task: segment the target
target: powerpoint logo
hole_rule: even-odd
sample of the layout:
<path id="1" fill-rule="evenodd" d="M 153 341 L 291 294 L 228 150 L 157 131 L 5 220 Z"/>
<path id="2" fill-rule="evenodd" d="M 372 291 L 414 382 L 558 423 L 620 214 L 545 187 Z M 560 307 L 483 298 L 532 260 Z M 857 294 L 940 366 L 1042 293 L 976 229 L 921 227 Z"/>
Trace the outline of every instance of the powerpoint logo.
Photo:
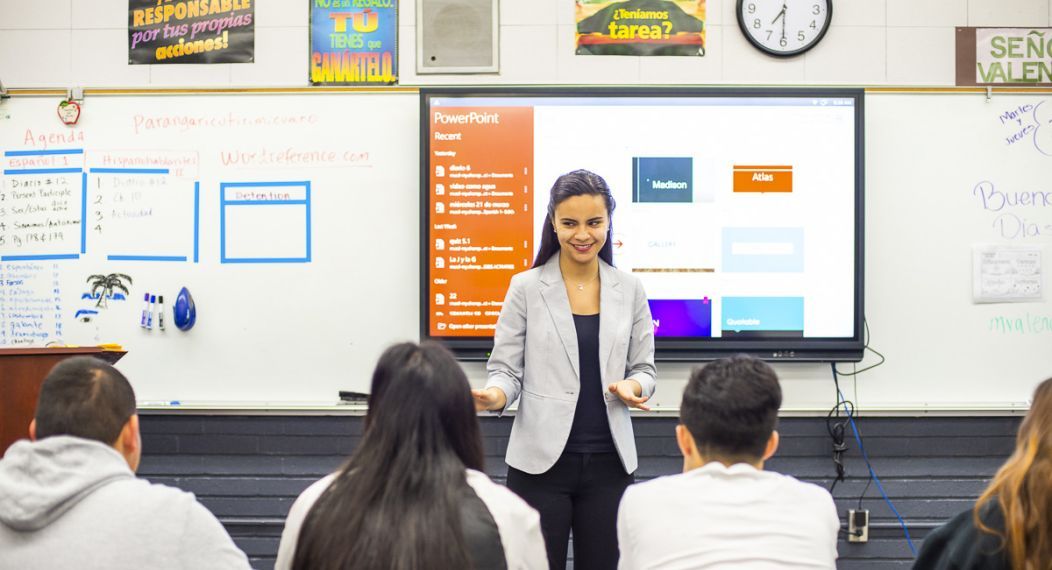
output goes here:
<path id="1" fill-rule="evenodd" d="M 689 203 L 693 201 L 693 159 L 689 157 L 633 157 L 633 202 L 640 203 L 655 202 L 662 203 Z"/>

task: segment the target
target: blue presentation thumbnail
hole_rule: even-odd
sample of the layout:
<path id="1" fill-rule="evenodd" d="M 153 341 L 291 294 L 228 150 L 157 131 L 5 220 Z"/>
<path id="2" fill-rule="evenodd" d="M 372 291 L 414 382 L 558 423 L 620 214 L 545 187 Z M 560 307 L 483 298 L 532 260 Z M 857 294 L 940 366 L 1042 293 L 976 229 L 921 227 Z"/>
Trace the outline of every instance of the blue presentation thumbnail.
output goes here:
<path id="1" fill-rule="evenodd" d="M 722 301 L 721 334 L 725 337 L 802 337 L 804 328 L 804 297 L 724 297 Z"/>
<path id="2" fill-rule="evenodd" d="M 722 230 L 722 263 L 724 272 L 740 273 L 757 272 L 804 272 L 804 228 L 753 227 L 729 227 Z"/>
<path id="3" fill-rule="evenodd" d="M 693 157 L 633 157 L 633 203 L 689 203 L 693 201 Z"/>
<path id="4" fill-rule="evenodd" d="M 712 303 L 707 297 L 702 299 L 691 300 L 681 299 L 650 299 L 649 303 L 655 327 L 655 336 L 664 337 L 698 337 L 707 338 L 712 336 Z"/>

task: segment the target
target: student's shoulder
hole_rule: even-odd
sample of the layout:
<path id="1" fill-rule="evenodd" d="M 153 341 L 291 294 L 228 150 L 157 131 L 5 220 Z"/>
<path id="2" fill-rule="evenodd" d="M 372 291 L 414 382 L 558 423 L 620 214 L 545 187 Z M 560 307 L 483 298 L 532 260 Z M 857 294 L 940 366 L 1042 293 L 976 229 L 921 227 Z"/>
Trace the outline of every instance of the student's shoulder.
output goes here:
<path id="1" fill-rule="evenodd" d="M 293 505 L 293 509 L 309 509 L 328 488 L 334 481 L 338 473 L 332 473 L 316 481 L 306 488 L 297 498 Z"/>
<path id="2" fill-rule="evenodd" d="M 498 509 L 519 513 L 525 513 L 536 512 L 523 499 L 507 488 L 494 482 L 484 473 L 470 469 L 466 469 L 466 479 L 468 484 L 491 511 Z"/>
<path id="3" fill-rule="evenodd" d="M 768 475 L 776 476 L 779 481 L 779 491 L 783 497 L 810 502 L 833 504 L 833 499 L 828 490 L 823 487 L 816 484 L 800 480 L 795 477 L 790 475 L 767 471 Z"/>
<path id="4" fill-rule="evenodd" d="M 662 499 L 677 496 L 687 487 L 691 486 L 690 479 L 684 473 L 658 477 L 629 486 L 623 497 L 623 504 L 634 503 L 657 505 Z"/>
<path id="5" fill-rule="evenodd" d="M 121 480 L 102 487 L 100 492 L 123 497 L 143 503 L 156 502 L 174 503 L 189 502 L 196 502 L 196 496 L 191 492 L 161 483 L 152 482 L 144 478 L 136 477 Z"/>
<path id="6" fill-rule="evenodd" d="M 112 510 L 126 513 L 129 517 L 134 518 L 134 513 L 163 513 L 166 517 L 177 518 L 190 516 L 199 509 L 205 509 L 193 493 L 178 488 L 136 477 L 119 480 L 103 486 L 90 497 L 98 505 L 108 505 Z"/>

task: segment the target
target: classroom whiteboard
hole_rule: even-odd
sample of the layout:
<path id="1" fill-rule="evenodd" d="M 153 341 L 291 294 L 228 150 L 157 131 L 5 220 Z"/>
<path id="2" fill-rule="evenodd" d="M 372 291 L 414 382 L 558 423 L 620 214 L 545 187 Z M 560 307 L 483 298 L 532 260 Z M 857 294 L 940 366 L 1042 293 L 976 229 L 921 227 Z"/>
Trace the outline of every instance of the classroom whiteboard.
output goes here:
<path id="1" fill-rule="evenodd" d="M 118 365 L 131 378 L 140 400 L 269 407 L 332 404 L 339 389 L 366 390 L 376 357 L 390 343 L 419 337 L 419 110 L 416 92 L 88 96 L 78 127 L 64 127 L 55 115 L 58 98 L 17 97 L 0 104 L 0 148 L 6 231 L 0 256 L 28 258 L 1 261 L 0 345 L 60 340 L 68 344 L 121 343 L 129 353 Z M 1052 94 L 911 93 L 866 93 L 866 312 L 873 346 L 888 358 L 885 364 L 842 386 L 866 410 L 997 410 L 1022 408 L 1037 382 L 1052 375 L 1052 308 L 1048 245 L 1052 239 Z M 973 245 L 1033 246 L 1042 252 L 1044 297 L 1037 302 L 978 304 L 972 303 Z M 828 365 L 780 365 L 787 410 L 822 410 L 834 403 Z M 185 285 L 194 297 L 199 316 L 192 330 L 142 328 L 143 293 L 163 294 L 169 313 L 176 293 Z M 126 299 L 109 299 L 104 310 L 86 295 L 88 275 L 125 273 L 135 280 Z M 675 409 L 689 365 L 658 363 L 657 408 Z M 465 365 L 474 384 L 485 380 L 481 364 Z M 11 243 L 14 219 L 23 221 L 18 248 Z M 18 170 L 63 170 L 27 174 Z"/>
<path id="2" fill-rule="evenodd" d="M 65 127 L 56 116 L 57 97 L 18 97 L 0 104 L 0 156 L 4 160 L 2 178 L 4 242 L 1 246 L 0 345 L 119 343 L 129 352 L 118 365 L 134 383 L 139 401 L 240 402 L 264 406 L 303 402 L 334 403 L 339 389 L 366 389 L 375 359 L 388 343 L 417 337 L 417 94 L 376 93 L 141 96 L 88 96 L 77 127 Z M 127 274 L 133 281 L 126 295 L 116 288 L 100 308 L 87 280 L 90 275 Z M 183 286 L 194 298 L 198 317 L 192 330 L 180 331 L 172 323 L 172 305 Z M 155 316 L 150 329 L 142 325 L 146 294 L 163 295 L 168 319 L 162 332 Z"/>
<path id="3" fill-rule="evenodd" d="M 872 345 L 887 356 L 887 363 L 859 378 L 861 401 L 878 407 L 955 408 L 995 408 L 1025 405 L 1037 383 L 1052 376 L 1052 260 L 1048 245 L 1052 242 L 1052 93 L 1028 95 L 986 94 L 866 94 L 866 223 L 866 313 L 872 333 Z M 1043 254 L 1043 300 L 1030 302 L 973 304 L 973 245 L 1035 246 Z"/>

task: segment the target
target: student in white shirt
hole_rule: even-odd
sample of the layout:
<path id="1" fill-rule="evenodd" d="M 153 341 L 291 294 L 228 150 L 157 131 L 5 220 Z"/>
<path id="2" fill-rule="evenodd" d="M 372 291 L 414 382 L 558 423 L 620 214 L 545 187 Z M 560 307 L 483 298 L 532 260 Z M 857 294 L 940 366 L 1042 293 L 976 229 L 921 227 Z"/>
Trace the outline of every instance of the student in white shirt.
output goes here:
<path id="1" fill-rule="evenodd" d="M 742 355 L 719 360 L 694 370 L 685 389 L 681 407 L 681 422 L 676 428 L 677 442 L 684 459 L 684 472 L 628 487 L 620 505 L 618 523 L 621 569 L 786 569 L 835 568 L 837 537 L 839 521 L 831 495 L 825 489 L 785 475 L 763 470 L 764 462 L 774 454 L 780 438 L 775 428 L 782 395 L 774 369 L 758 359 Z"/>
<path id="2" fill-rule="evenodd" d="M 397 570 L 432 568 L 473 568 L 477 570 L 548 570 L 547 558 L 537 511 L 507 489 L 492 482 L 483 472 L 483 443 L 466 374 L 447 350 L 434 343 L 402 343 L 385 350 L 374 370 L 363 437 L 350 459 L 337 473 L 325 477 L 304 491 L 291 508 L 281 540 L 275 566 L 276 570 L 333 570 L 349 568 Z"/>

